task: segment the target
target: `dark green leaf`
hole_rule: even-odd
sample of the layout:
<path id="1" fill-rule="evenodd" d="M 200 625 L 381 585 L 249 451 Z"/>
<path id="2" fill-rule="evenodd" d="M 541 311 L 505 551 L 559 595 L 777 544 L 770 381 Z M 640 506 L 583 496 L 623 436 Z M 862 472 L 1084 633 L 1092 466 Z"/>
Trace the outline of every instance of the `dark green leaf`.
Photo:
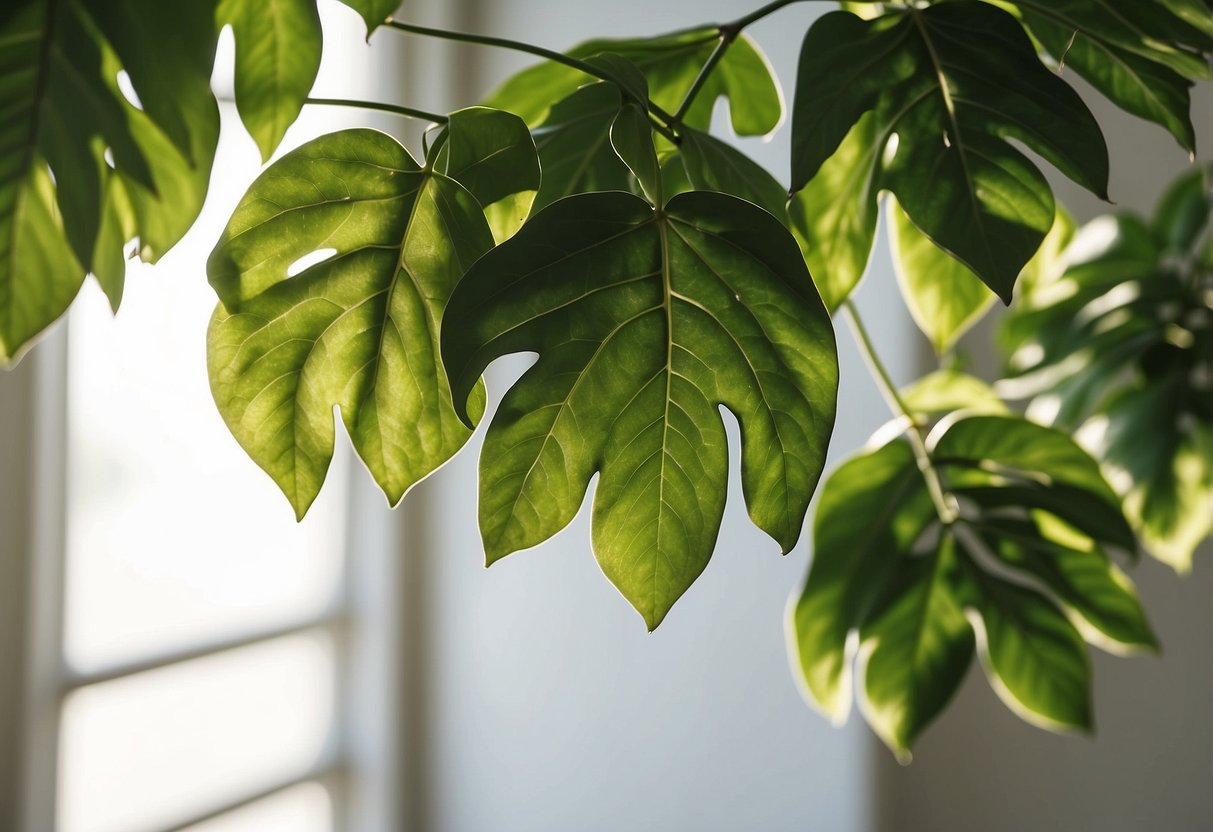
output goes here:
<path id="1" fill-rule="evenodd" d="M 872 112 L 877 123 L 874 146 L 866 150 L 875 187 L 891 190 L 916 226 L 936 243 L 964 263 L 1008 303 L 1017 274 L 1035 252 L 1054 222 L 1054 203 L 1049 186 L 1035 166 L 1005 139 L 1016 138 L 1086 188 L 1103 196 L 1107 181 L 1107 153 L 1099 128 L 1078 95 L 1040 63 L 1020 24 L 1004 11 L 983 3 L 962 1 L 894 12 L 868 22 L 844 11 L 825 15 L 811 27 L 802 49 L 793 122 L 793 190 L 808 183 L 865 113 Z"/>
<path id="2" fill-rule="evenodd" d="M 937 516 L 908 442 L 898 440 L 852 458 L 831 474 L 822 489 L 814 521 L 814 552 L 808 579 L 793 612 L 790 632 L 794 633 L 798 675 L 812 701 L 837 724 L 844 721 L 851 705 L 850 660 L 846 651 L 848 634 L 863 624 L 902 554 L 908 551 Z"/>
<path id="3" fill-rule="evenodd" d="M 263 160 L 268 160 L 291 124 L 296 120 L 319 71 L 322 48 L 322 36 L 319 17 L 314 0 L 222 0 L 218 13 L 219 23 L 232 25 L 236 48 L 235 83 L 236 104 L 242 120 L 261 152 Z"/>
<path id="4" fill-rule="evenodd" d="M 492 246 L 492 237 L 476 200 L 452 179 L 420 168 L 394 139 L 375 130 L 353 129 L 321 137 L 284 156 L 256 180 L 236 210 L 208 264 L 208 275 L 223 303 L 214 316 L 208 337 L 208 360 L 212 390 L 225 422 L 251 457 L 272 476 L 301 517 L 319 492 L 334 448 L 333 406 L 338 406 L 354 446 L 391 503 L 454 454 L 471 434 L 455 414 L 438 350 L 439 324 L 446 297 L 471 263 Z M 474 423 L 484 404 L 483 386 L 473 378 L 460 391 L 461 413 Z"/>
<path id="5" fill-rule="evenodd" d="M 629 188 L 629 170 L 610 145 L 610 129 L 621 108 L 620 92 L 614 84 L 596 83 L 580 89 L 553 107 L 542 125 L 534 130 L 534 139 L 542 170 L 541 184 L 532 209 L 537 212 L 553 202 L 573 194 L 595 191 L 625 190 Z"/>
<path id="6" fill-rule="evenodd" d="M 1208 228 L 1213 204 L 1212 178 L 1213 170 L 1208 165 L 1204 165 L 1183 176 L 1170 186 L 1160 201 L 1155 214 L 1154 233 L 1168 251 L 1187 252 L 1195 245 L 1199 236 Z"/>
<path id="7" fill-rule="evenodd" d="M 923 557 L 901 558 L 885 604 L 870 617 L 862 629 L 859 656 L 865 695 L 859 700 L 869 723 L 900 760 L 909 761 L 909 746 L 946 705 L 962 682 L 974 655 L 974 633 L 951 587 L 955 580 L 949 575 L 956 570 L 955 540 L 946 530 L 934 550 Z"/>
<path id="8" fill-rule="evenodd" d="M 1189 80 L 1175 70 L 1139 53 L 1144 41 L 1135 37 L 1131 42 L 1139 51 L 1134 51 L 1086 29 L 1077 29 L 1066 19 L 1069 11 L 1081 11 L 1081 7 L 1075 3 L 1048 4 L 1044 11 L 1034 11 L 1032 4 L 1022 3 L 1025 25 L 1053 56 L 1075 71 L 1116 104 L 1128 112 L 1163 126 L 1189 151 L 1195 151 L 1195 136 L 1190 117 Z M 1082 3 L 1094 12 L 1101 3 Z"/>
<path id="9" fill-rule="evenodd" d="M 478 261 L 450 297 L 443 334 L 443 354 L 458 407 L 487 363 L 510 352 L 537 352 L 540 359 L 506 395 L 486 435 L 481 462 L 480 525 L 489 562 L 549 538 L 573 518 L 595 471 L 601 471 L 593 511 L 593 545 L 602 569 L 653 628 L 705 567 L 714 546 L 724 504 L 728 455 L 719 404 L 728 407 L 742 424 L 742 483 L 750 516 L 787 551 L 796 541 L 822 462 L 833 419 L 837 372 L 832 329 L 787 230 L 765 212 L 732 196 L 694 191 L 672 198 L 660 213 L 635 196 L 623 193 L 581 194 L 535 216 L 517 235 Z"/>
<path id="10" fill-rule="evenodd" d="M 620 110 L 611 127 L 610 136 L 612 147 L 637 178 L 642 191 L 651 203 L 659 207 L 663 204 L 662 193 L 662 178 L 653 138 L 653 132 L 645 112 L 633 102 L 627 102 Z"/>
<path id="11" fill-rule="evenodd" d="M 696 189 L 718 191 L 745 199 L 763 208 L 782 221 L 785 216 L 786 191 L 771 174 L 745 154 L 730 144 L 693 128 L 686 128 L 681 135 L 682 143 L 679 149 L 689 183 Z"/>
<path id="12" fill-rule="evenodd" d="M 440 157 L 434 167 L 460 183 L 474 196 L 484 209 L 496 242 L 501 242 L 514 234 L 529 215 L 541 182 L 540 164 L 532 137 L 525 124 L 516 115 L 482 107 L 470 107 L 450 114 L 449 122 L 434 151 Z"/>
<path id="13" fill-rule="evenodd" d="M 977 642 L 990 683 L 1003 700 L 1025 720 L 1047 728 L 1072 728 L 1088 731 L 1092 728 L 1090 662 L 1081 636 L 1061 611 L 1040 594 L 984 574 L 970 564 L 966 603 L 976 608 L 982 623 L 982 637 Z"/>
<path id="14" fill-rule="evenodd" d="M 988 518 L 979 525 L 983 540 L 992 552 L 1012 569 L 1032 576 L 1074 612 L 1088 639 L 1107 646 L 1123 645 L 1131 647 L 1157 649 L 1157 641 L 1146 619 L 1135 589 L 1124 573 L 1111 563 L 1103 550 L 1092 544 L 1082 550 L 1047 538 L 1035 521 L 1009 518 Z"/>

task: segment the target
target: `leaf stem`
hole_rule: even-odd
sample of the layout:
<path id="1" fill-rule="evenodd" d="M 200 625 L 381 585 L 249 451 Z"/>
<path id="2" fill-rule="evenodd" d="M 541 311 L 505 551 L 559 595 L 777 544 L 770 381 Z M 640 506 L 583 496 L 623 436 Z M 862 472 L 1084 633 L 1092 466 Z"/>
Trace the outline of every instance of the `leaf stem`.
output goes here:
<path id="1" fill-rule="evenodd" d="M 926 445 L 923 428 L 902 399 L 886 368 L 879 358 L 869 334 L 853 302 L 848 299 L 842 304 L 857 342 L 884 398 L 895 415 L 904 416 L 909 424 L 907 434 L 919 468 L 922 473 L 937 513 L 943 525 L 952 525 L 958 518 L 958 512 L 945 494 L 939 474 L 932 461 Z"/>
<path id="2" fill-rule="evenodd" d="M 354 107 L 386 112 L 426 121 L 436 124 L 445 124 L 449 121 L 447 116 L 401 105 L 387 103 L 345 99 L 321 98 L 310 97 L 305 100 L 305 104 L 318 105 Z"/>
<path id="3" fill-rule="evenodd" d="M 614 78 L 608 73 L 587 62 L 566 54 L 528 43 L 502 38 L 433 28 L 410 24 L 388 18 L 384 25 L 407 33 L 454 41 L 508 49 L 534 55 L 564 65 L 582 72 L 592 77 L 611 82 L 616 82 Z M 648 105 L 649 112 L 668 125 L 674 122 L 674 117 L 662 108 L 650 101 Z"/>
<path id="4" fill-rule="evenodd" d="M 753 23 L 799 0 L 773 0 L 773 1 L 734 21 L 717 26 L 719 39 L 718 43 L 698 73 L 673 116 L 672 126 L 679 126 L 706 82 L 732 44 L 744 29 Z"/>

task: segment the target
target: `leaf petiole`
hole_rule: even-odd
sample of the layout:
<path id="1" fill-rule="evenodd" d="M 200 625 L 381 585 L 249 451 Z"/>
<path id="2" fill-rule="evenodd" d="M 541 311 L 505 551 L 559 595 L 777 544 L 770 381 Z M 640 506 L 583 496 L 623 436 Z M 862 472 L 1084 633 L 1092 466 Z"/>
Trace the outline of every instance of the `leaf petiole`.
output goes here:
<path id="1" fill-rule="evenodd" d="M 590 63 L 554 50 L 535 45 L 509 39 L 438 29 L 405 23 L 390 18 L 385 21 L 385 25 L 406 33 L 454 41 L 508 49 L 534 55 L 578 70 L 592 77 L 611 82 L 617 81 L 608 73 Z M 674 117 L 659 106 L 649 100 L 648 111 L 665 125 L 676 123 Z"/>
<path id="2" fill-rule="evenodd" d="M 430 122 L 434 124 L 446 124 L 448 120 L 447 116 L 426 111 L 402 105 L 380 102 L 374 102 L 348 99 L 316 98 L 309 97 L 305 100 L 305 104 L 316 105 L 354 107 L 386 112 Z"/>
<path id="3" fill-rule="evenodd" d="M 910 425 L 906 432 L 920 470 L 924 476 L 932 502 L 943 525 L 952 525 L 958 518 L 958 511 L 945 495 L 940 477 L 930 457 L 922 427 L 899 394 L 887 370 L 880 359 L 855 305 L 848 299 L 842 303 L 856 340 L 884 398 L 895 415 L 904 416 Z"/>

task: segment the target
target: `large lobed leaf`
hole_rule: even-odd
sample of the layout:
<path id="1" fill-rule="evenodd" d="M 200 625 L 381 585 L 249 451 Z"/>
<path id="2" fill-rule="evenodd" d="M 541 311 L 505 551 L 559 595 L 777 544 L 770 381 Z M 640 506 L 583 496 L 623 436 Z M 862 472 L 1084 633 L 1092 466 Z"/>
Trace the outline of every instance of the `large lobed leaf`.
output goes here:
<path id="1" fill-rule="evenodd" d="M 574 517 L 595 471 L 600 472 L 593 512 L 593 541 L 598 563 L 653 629 L 704 568 L 713 550 L 724 506 L 728 455 L 719 405 L 729 408 L 742 424 L 742 486 L 752 519 L 787 551 L 796 541 L 820 470 L 834 415 L 837 369 L 832 327 L 789 235 L 773 217 L 749 203 L 723 194 L 696 192 L 675 195 L 660 211 L 629 193 L 584 194 L 563 200 L 536 215 L 517 235 L 478 261 L 452 294 L 443 331 L 443 354 L 458 407 L 486 365 L 503 354 L 536 351 L 540 359 L 506 395 L 486 434 L 480 476 L 480 524 L 489 563 L 551 537 Z"/>
<path id="2" fill-rule="evenodd" d="M 810 700 L 836 721 L 845 719 L 849 705 L 853 661 L 862 691 L 858 698 L 869 724 L 900 758 L 907 759 L 912 743 L 949 702 L 977 651 L 994 688 L 1015 711 L 1039 725 L 1088 729 L 1090 725 L 1090 670 L 1083 640 L 1118 650 L 1157 647 L 1132 585 L 1108 557 L 1105 547 L 1125 545 L 1124 521 L 1095 461 L 1065 435 L 1008 415 L 973 415 L 945 418 L 929 442 L 929 452 L 948 492 L 960 499 L 961 519 L 947 525 L 940 521 L 910 443 L 901 438 L 861 453 L 838 468 L 824 484 L 814 525 L 814 556 L 804 589 L 790 613 L 796 670 Z M 1105 526 L 1080 526 L 1083 515 L 1062 499 L 1018 499 L 1060 490 L 1066 495 L 1080 489 L 1112 519 Z M 934 389 L 984 401 L 985 393 L 953 378 L 933 382 Z M 1012 496 L 1004 501 L 974 499 L 974 480 Z M 1016 489 L 1029 479 L 1037 490 Z"/>
<path id="3" fill-rule="evenodd" d="M 207 335 L 211 387 L 224 420 L 249 455 L 272 476 L 301 517 L 319 492 L 334 449 L 333 407 L 337 405 L 354 446 L 391 503 L 456 452 L 471 434 L 455 413 L 439 354 L 439 326 L 446 298 L 469 266 L 494 244 L 482 207 L 469 191 L 449 177 L 418 165 L 395 139 L 372 130 L 354 129 L 323 136 L 284 156 L 259 177 L 239 204 L 208 264 L 208 275 L 222 302 Z M 484 406 L 483 387 L 474 379 L 460 391 L 461 415 L 473 424 Z"/>
<path id="4" fill-rule="evenodd" d="M 1019 140 L 1075 181 L 1099 195 L 1105 195 L 1108 172 L 1107 152 L 1100 129 L 1078 95 L 1040 62 L 1020 23 L 1004 10 L 971 0 L 893 11 L 867 21 L 845 11 L 819 18 L 806 36 L 801 55 L 793 117 L 792 189 L 797 192 L 823 174 L 824 184 L 805 196 L 809 210 L 792 213 L 804 246 L 827 267 L 838 262 L 841 273 L 828 293 L 840 300 L 861 276 L 874 233 L 877 192 L 891 190 L 915 227 L 983 280 L 1005 302 L 1009 302 L 1016 277 L 1043 241 L 1055 218 L 1051 189 L 1038 169 L 1006 139 Z M 828 195 L 844 203 L 819 212 L 811 209 Z"/>

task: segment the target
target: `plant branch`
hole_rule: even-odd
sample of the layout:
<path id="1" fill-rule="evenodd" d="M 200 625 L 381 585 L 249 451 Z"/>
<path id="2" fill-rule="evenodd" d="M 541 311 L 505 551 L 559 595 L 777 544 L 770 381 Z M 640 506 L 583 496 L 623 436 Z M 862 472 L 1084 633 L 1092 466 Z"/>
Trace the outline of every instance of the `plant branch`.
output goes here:
<path id="1" fill-rule="evenodd" d="M 309 97 L 305 100 L 305 104 L 317 105 L 355 107 L 386 112 L 430 122 L 436 124 L 445 124 L 449 121 L 447 116 L 429 112 L 406 106 L 387 103 L 344 99 L 320 98 Z"/>
<path id="2" fill-rule="evenodd" d="M 438 29 L 400 22 L 389 17 L 385 22 L 387 26 L 407 33 L 454 41 L 508 49 L 534 55 L 572 68 L 598 79 L 612 82 L 616 80 L 608 73 L 581 59 L 553 50 L 519 41 L 489 36 Z M 674 117 L 663 109 L 650 101 L 648 105 L 649 112 L 668 125 L 674 122 Z"/>
<path id="3" fill-rule="evenodd" d="M 938 516 L 945 525 L 952 525 L 958 518 L 957 510 L 945 495 L 940 477 L 930 457 L 922 427 L 902 399 L 886 368 L 879 358 L 866 328 L 853 302 L 847 299 L 843 305 L 856 340 L 883 396 L 894 414 L 905 417 L 909 423 L 907 434 L 919 468 L 923 475 Z"/>
<path id="4" fill-rule="evenodd" d="M 672 126 L 680 125 L 704 85 L 731 45 L 746 27 L 784 7 L 802 0 L 775 0 L 732 22 L 718 25 L 719 40 L 714 50 L 701 68 L 673 116 Z"/>

